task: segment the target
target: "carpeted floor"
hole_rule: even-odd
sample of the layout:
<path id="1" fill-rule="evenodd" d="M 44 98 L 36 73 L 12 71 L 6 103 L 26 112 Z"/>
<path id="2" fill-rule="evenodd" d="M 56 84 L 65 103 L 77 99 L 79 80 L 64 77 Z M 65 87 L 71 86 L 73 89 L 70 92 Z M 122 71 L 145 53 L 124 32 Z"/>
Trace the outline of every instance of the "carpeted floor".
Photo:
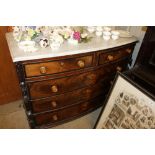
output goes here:
<path id="1" fill-rule="evenodd" d="M 22 105 L 23 104 L 21 100 L 19 101 L 18 101 L 3 105 L 0 105 L 0 129 L 29 129 L 29 127 L 25 113 L 25 112 Z M 101 109 L 102 108 L 97 109 L 97 110 L 82 117 L 64 124 L 55 127 L 52 129 L 91 129 L 93 128 L 95 124 Z"/>

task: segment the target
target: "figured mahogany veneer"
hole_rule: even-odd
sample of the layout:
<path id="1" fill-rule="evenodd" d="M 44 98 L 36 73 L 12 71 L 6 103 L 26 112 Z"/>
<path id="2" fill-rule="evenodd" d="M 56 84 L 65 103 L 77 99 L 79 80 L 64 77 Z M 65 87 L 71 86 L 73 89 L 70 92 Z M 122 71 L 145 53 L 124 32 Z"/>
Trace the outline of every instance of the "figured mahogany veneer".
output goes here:
<path id="1" fill-rule="evenodd" d="M 135 45 L 135 41 L 134 43 L 111 49 L 80 54 L 66 56 L 53 58 L 48 58 L 36 60 L 32 60 L 19 62 L 16 63 L 17 70 L 24 98 L 24 103 L 28 118 L 29 122 L 31 128 L 45 128 L 53 126 L 73 119 L 79 117 L 92 111 L 102 105 L 103 107 L 103 102 L 110 87 L 117 71 L 123 71 L 128 69 L 128 65 L 131 60 L 131 55 Z"/>
<path id="2" fill-rule="evenodd" d="M 30 94 L 31 99 L 34 99 L 48 97 L 55 95 L 64 93 L 72 91 L 78 89 L 88 86 L 92 85 L 93 86 L 98 82 L 99 82 L 104 79 L 105 75 L 107 76 L 114 72 L 123 70 L 126 66 L 126 61 L 121 61 L 110 66 L 106 66 L 102 68 L 96 69 L 98 70 L 82 73 L 83 74 L 73 75 L 68 77 L 64 77 L 56 79 L 53 79 L 36 82 L 37 81 L 29 83 L 28 82 L 28 86 Z"/>
<path id="3" fill-rule="evenodd" d="M 127 57 L 131 54 L 132 50 L 132 48 L 130 47 L 128 48 L 124 48 L 117 50 L 114 52 L 115 51 L 109 52 L 108 52 L 105 54 L 104 52 L 100 54 L 99 60 L 99 64 L 101 65 L 105 63 L 111 62 L 121 59 L 123 57 Z"/>
<path id="4" fill-rule="evenodd" d="M 93 60 L 93 56 L 91 55 L 87 56 L 80 57 L 74 58 L 73 58 L 58 60 L 53 61 L 45 62 L 30 64 L 26 64 L 25 67 L 25 72 L 27 77 L 37 76 L 51 74 L 63 72 L 70 71 L 82 68 L 86 68 L 92 66 Z"/>
<path id="5" fill-rule="evenodd" d="M 82 114 L 93 109 L 98 107 L 101 106 L 103 99 L 103 97 L 99 97 L 98 99 L 98 97 L 90 101 L 79 103 L 81 104 L 70 106 L 69 108 L 65 108 L 61 110 L 59 110 L 52 112 L 48 112 L 44 114 L 40 114 L 35 116 L 34 117 L 35 120 L 37 125 L 48 124 L 46 125 L 50 124 L 53 125 L 55 123 L 63 121 L 68 119 L 69 118 L 77 116 L 80 114 Z"/>
<path id="6" fill-rule="evenodd" d="M 106 80 L 102 83 L 97 84 L 93 86 L 91 86 L 84 88 L 75 90 L 72 92 L 65 93 L 60 95 L 53 96 L 47 99 L 44 99 L 32 101 L 33 111 L 34 112 L 40 112 L 44 111 L 53 110 L 61 108 L 65 106 L 69 106 L 79 102 L 88 100 L 102 94 L 106 93 L 107 91 L 107 90 L 103 88 L 106 87 L 110 86 L 110 79 Z"/>

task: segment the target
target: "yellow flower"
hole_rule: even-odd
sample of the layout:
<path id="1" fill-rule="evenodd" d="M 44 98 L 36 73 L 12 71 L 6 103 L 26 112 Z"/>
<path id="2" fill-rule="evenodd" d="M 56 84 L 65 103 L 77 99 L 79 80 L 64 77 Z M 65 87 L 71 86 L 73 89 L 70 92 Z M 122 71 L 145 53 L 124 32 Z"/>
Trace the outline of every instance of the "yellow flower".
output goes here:
<path id="1" fill-rule="evenodd" d="M 35 33 L 36 32 L 32 29 L 28 29 L 28 34 L 31 38 Z"/>
<path id="2" fill-rule="evenodd" d="M 67 39 L 70 37 L 70 33 L 69 32 L 65 32 L 64 34 L 64 38 Z"/>

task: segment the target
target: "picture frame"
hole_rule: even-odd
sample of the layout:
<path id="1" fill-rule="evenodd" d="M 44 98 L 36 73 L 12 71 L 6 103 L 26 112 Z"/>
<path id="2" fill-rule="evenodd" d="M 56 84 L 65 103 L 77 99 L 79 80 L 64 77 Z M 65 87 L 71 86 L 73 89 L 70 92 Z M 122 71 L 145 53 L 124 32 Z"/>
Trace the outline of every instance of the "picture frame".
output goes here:
<path id="1" fill-rule="evenodd" d="M 132 80 L 130 79 L 126 76 L 121 73 L 117 73 L 117 74 L 113 83 L 113 85 L 107 97 L 105 102 L 105 106 L 102 109 L 94 128 L 97 129 L 150 129 L 155 128 L 155 97 L 136 83 Z"/>

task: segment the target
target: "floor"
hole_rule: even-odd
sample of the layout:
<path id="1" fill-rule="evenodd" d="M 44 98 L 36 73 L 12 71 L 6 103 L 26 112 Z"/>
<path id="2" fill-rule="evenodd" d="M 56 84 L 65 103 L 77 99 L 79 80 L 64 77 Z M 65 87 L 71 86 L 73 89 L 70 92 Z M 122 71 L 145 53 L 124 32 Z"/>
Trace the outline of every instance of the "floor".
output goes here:
<path id="1" fill-rule="evenodd" d="M 21 100 L 18 101 L 9 103 L 10 104 L 0 105 L 0 129 L 29 129 L 29 127 L 25 112 L 23 106 L 23 101 Z M 102 108 L 97 109 L 97 110 L 82 117 L 64 124 L 55 127 L 52 129 L 91 129 L 93 128 L 95 124 L 101 109 Z"/>

